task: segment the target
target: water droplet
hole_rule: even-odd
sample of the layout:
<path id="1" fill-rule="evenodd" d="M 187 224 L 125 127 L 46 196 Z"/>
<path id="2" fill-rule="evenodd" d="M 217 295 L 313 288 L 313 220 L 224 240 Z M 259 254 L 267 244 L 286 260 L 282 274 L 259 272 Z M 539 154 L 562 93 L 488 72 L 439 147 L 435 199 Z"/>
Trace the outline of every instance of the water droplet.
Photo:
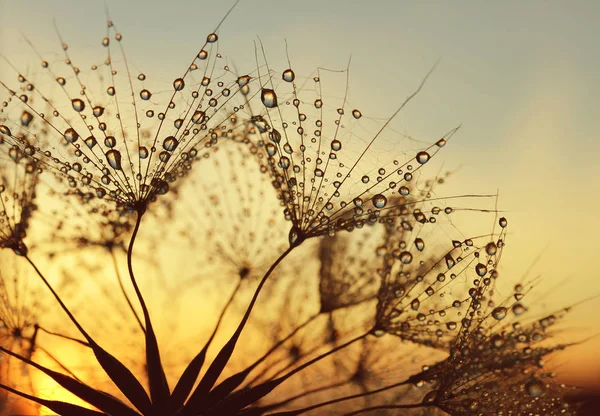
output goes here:
<path id="1" fill-rule="evenodd" d="M 505 228 L 507 225 L 507 219 L 505 217 L 501 217 L 499 220 L 499 223 L 500 227 Z"/>
<path id="2" fill-rule="evenodd" d="M 102 45 L 106 47 L 109 46 L 109 38 L 105 37 L 104 39 L 103 37 L 102 44 Z"/>
<path id="3" fill-rule="evenodd" d="M 149 152 L 147 148 L 143 146 L 139 148 L 139 155 L 140 159 L 145 159 L 149 156 Z"/>
<path id="4" fill-rule="evenodd" d="M 111 86 L 107 88 L 107 94 L 110 96 L 114 96 L 116 92 L 115 88 L 112 86 Z"/>
<path id="5" fill-rule="evenodd" d="M 293 70 L 291 69 L 287 69 L 283 72 L 282 77 L 282 79 L 287 82 L 293 82 L 295 79 L 295 74 Z"/>
<path id="6" fill-rule="evenodd" d="M 207 42 L 209 43 L 213 43 L 217 41 L 218 39 L 218 35 L 216 33 L 212 33 L 207 36 Z"/>
<path id="7" fill-rule="evenodd" d="M 525 388 L 528 394 L 532 397 L 538 397 L 542 395 L 544 391 L 544 386 L 542 382 L 539 380 L 534 378 L 530 380 L 525 384 Z"/>
<path id="8" fill-rule="evenodd" d="M 33 119 L 33 115 L 27 111 L 23 111 L 23 112 L 20 119 L 21 123 L 22 126 L 27 127 L 29 126 Z"/>
<path id="9" fill-rule="evenodd" d="M 120 170 L 122 169 L 121 164 L 121 154 L 118 150 L 112 149 L 108 151 L 107 151 L 105 156 L 109 164 L 112 168 L 116 170 Z"/>
<path id="10" fill-rule="evenodd" d="M 55 80 L 59 83 L 59 85 L 63 86 L 67 83 L 66 82 L 65 78 L 61 77 L 59 77 Z"/>
<path id="11" fill-rule="evenodd" d="M 496 254 L 497 250 L 497 247 L 495 243 L 494 242 L 490 242 L 486 245 L 485 249 L 487 254 L 491 256 L 492 255 Z"/>
<path id="12" fill-rule="evenodd" d="M 321 99 L 316 99 L 318 100 L 315 100 L 314 104 L 315 108 L 320 109 L 322 107 L 323 103 Z"/>
<path id="13" fill-rule="evenodd" d="M 174 151 L 177 147 L 179 143 L 177 139 L 172 136 L 168 136 L 163 142 L 163 148 L 168 151 Z"/>
<path id="14" fill-rule="evenodd" d="M 278 103 L 277 102 L 277 98 L 276 94 L 274 90 L 270 89 L 263 88 L 261 94 L 261 99 L 266 108 L 272 108 L 277 107 Z"/>
<path id="15" fill-rule="evenodd" d="M 3 124 L 1 124 L 0 127 L 0 133 L 5 134 L 8 136 L 12 136 L 12 133 L 8 127 L 7 127 Z"/>
<path id="16" fill-rule="evenodd" d="M 424 240 L 420 238 L 416 238 L 414 242 L 417 249 L 417 250 L 422 251 L 423 251 L 424 247 Z"/>
<path id="17" fill-rule="evenodd" d="M 501 306 L 494 308 L 491 314 L 493 318 L 497 320 L 501 320 L 505 318 L 507 313 L 507 309 L 504 307 Z"/>
<path id="18" fill-rule="evenodd" d="M 482 277 L 486 275 L 487 273 L 487 266 L 481 263 L 479 263 L 475 266 L 475 270 L 478 276 Z"/>
<path id="19" fill-rule="evenodd" d="M 183 79 L 181 78 L 176 78 L 173 83 L 173 87 L 175 90 L 176 91 L 181 91 L 185 87 L 185 83 Z"/>
<path id="20" fill-rule="evenodd" d="M 64 136 L 68 143 L 74 143 L 78 140 L 79 136 L 75 130 L 71 128 L 69 128 L 65 131 Z"/>
<path id="21" fill-rule="evenodd" d="M 99 117 L 103 115 L 105 109 L 104 108 L 100 106 L 97 106 L 93 108 L 93 114 L 95 117 Z"/>
<path id="22" fill-rule="evenodd" d="M 149 90 L 145 89 L 144 89 L 140 91 L 140 97 L 144 100 L 148 100 L 151 98 L 152 94 Z"/>
<path id="23" fill-rule="evenodd" d="M 380 209 L 385 207 L 387 203 L 387 199 L 384 195 L 380 194 L 376 194 L 372 199 L 373 204 L 376 208 L 380 208 Z"/>
<path id="24" fill-rule="evenodd" d="M 524 306 L 522 305 L 523 304 L 517 303 L 513 305 L 512 310 L 515 315 L 518 316 L 522 315 L 526 310 Z"/>
<path id="25" fill-rule="evenodd" d="M 78 112 L 82 112 L 85 108 L 85 103 L 80 99 L 73 99 L 71 100 L 73 109 Z"/>
<path id="26" fill-rule="evenodd" d="M 92 136 L 90 136 L 84 140 L 84 142 L 88 148 L 92 149 L 97 143 L 96 139 Z"/>
<path id="27" fill-rule="evenodd" d="M 418 153 L 417 152 L 416 159 L 419 164 L 424 164 L 429 161 L 430 157 L 429 153 L 425 152 L 426 151 L 422 151 Z"/>
<path id="28" fill-rule="evenodd" d="M 206 117 L 205 116 L 205 112 L 201 111 L 202 110 L 198 110 L 193 114 L 192 119 L 193 123 L 198 124 L 202 124 L 204 121 Z"/>
<path id="29" fill-rule="evenodd" d="M 413 257 L 411 253 L 407 251 L 404 251 L 400 253 L 399 257 L 400 261 L 404 264 L 410 264 L 412 261 Z"/>
<path id="30" fill-rule="evenodd" d="M 452 321 L 446 324 L 447 329 L 451 330 L 455 330 L 457 327 L 457 323 Z"/>
<path id="31" fill-rule="evenodd" d="M 420 306 L 420 302 L 418 298 L 416 298 L 412 300 L 410 304 L 412 310 L 416 311 L 418 310 Z"/>
<path id="32" fill-rule="evenodd" d="M 353 117 L 356 119 L 360 119 L 362 117 L 362 113 L 357 109 L 354 109 L 352 112 Z"/>
<path id="33" fill-rule="evenodd" d="M 339 140 L 336 139 L 331 142 L 331 148 L 333 151 L 337 151 L 341 150 L 342 144 Z"/>
<path id="34" fill-rule="evenodd" d="M 137 80 L 144 81 L 146 79 L 146 75 L 142 73 L 140 73 L 137 78 L 139 79 Z"/>

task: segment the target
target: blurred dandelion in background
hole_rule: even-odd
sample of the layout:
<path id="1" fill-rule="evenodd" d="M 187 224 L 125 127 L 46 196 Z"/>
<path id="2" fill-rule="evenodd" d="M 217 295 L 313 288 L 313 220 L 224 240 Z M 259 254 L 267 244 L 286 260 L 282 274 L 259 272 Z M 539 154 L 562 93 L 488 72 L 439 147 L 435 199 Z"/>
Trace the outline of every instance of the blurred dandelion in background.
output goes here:
<path id="1" fill-rule="evenodd" d="M 429 129 L 417 136 L 406 132 L 407 120 L 424 108 L 415 101 L 425 94 L 437 65 L 422 64 L 416 83 L 405 82 L 397 67 L 386 86 L 395 103 L 387 117 L 377 118 L 383 109 L 366 101 L 354 105 L 355 56 L 342 69 L 313 64 L 278 35 L 282 53 L 271 52 L 269 39 L 238 37 L 236 30 L 252 21 L 245 1 L 228 9 L 206 10 L 202 40 L 171 45 L 178 54 L 183 44 L 194 43 L 192 58 L 179 65 L 176 58 L 138 70 L 137 46 L 129 50 L 127 29 L 122 33 L 107 14 L 104 30 L 90 49 L 70 46 L 71 28 L 55 23 L 59 51 L 51 53 L 44 41 L 20 37 L 29 62 L 3 51 L 0 81 L 0 412 L 8 414 L 108 415 L 141 416 L 352 414 L 584 414 L 594 408 L 594 392 L 559 379 L 562 353 L 591 342 L 571 317 L 597 300 L 593 293 L 544 304 L 557 288 L 521 269 L 517 278 L 505 277 L 505 262 L 515 236 L 498 192 L 464 192 L 458 170 L 447 172 L 440 160 L 464 130 L 455 120 L 446 125 L 427 109 Z M 162 31 L 168 34 L 170 16 L 165 13 Z M 270 33 L 279 23 L 260 27 Z M 155 30 L 141 35 L 160 37 Z"/>

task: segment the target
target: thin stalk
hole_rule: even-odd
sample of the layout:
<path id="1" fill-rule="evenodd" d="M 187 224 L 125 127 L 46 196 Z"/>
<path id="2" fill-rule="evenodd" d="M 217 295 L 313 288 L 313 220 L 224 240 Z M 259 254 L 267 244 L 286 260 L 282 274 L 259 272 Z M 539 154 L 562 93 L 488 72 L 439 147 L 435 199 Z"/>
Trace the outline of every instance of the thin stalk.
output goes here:
<path id="1" fill-rule="evenodd" d="M 273 404 L 268 405 L 262 408 L 264 411 L 268 411 L 273 410 L 280 407 L 288 404 L 296 400 L 309 395 L 320 392 L 332 389 L 343 386 L 350 383 L 352 380 L 343 380 L 345 381 L 338 382 L 308 390 Z M 303 411 L 300 408 L 299 412 Z"/>
<path id="2" fill-rule="evenodd" d="M 131 301 L 124 287 L 120 272 L 119 271 L 115 253 L 113 248 L 111 247 L 109 250 L 112 260 L 118 282 L 122 293 L 130 309 L 139 325 L 142 332 L 145 332 L 145 329 L 143 325 L 139 316 L 135 310 Z"/>
<path id="3" fill-rule="evenodd" d="M 338 398 L 327 401 L 303 408 L 295 410 L 291 412 L 277 413 L 277 415 L 286 415 L 290 414 L 299 415 L 312 410 L 329 405 L 338 403 L 379 393 L 389 390 L 393 388 L 401 386 L 410 383 L 406 380 L 401 382 L 390 385 L 374 390 L 351 395 Z"/>
<path id="4" fill-rule="evenodd" d="M 222 347 L 217 356 L 213 361 L 188 402 L 187 409 L 201 409 L 202 405 L 207 399 L 206 395 L 212 388 L 226 366 L 229 360 L 232 355 L 238 340 L 248 320 L 262 288 L 271 274 L 279 264 L 298 245 L 290 245 L 275 261 L 269 268 L 261 280 L 245 313 L 236 330 L 227 343 Z M 237 380 L 234 384 L 239 385 Z"/>

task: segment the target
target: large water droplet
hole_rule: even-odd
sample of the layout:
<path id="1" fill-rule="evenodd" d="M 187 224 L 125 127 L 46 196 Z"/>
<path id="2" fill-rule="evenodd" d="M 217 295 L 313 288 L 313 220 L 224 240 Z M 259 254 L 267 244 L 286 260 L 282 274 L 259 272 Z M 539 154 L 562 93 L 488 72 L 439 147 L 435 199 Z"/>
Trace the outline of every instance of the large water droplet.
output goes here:
<path id="1" fill-rule="evenodd" d="M 71 100 L 73 109 L 78 112 L 82 112 L 85 108 L 85 103 L 80 99 L 73 99 Z"/>
<path id="2" fill-rule="evenodd" d="M 338 140 L 336 139 L 331 142 L 331 148 L 333 151 L 337 151 L 341 150 L 342 146 L 342 143 Z"/>
<path id="3" fill-rule="evenodd" d="M 27 111 L 23 111 L 23 112 L 20 119 L 22 126 L 27 127 L 29 126 L 33 119 L 33 115 Z"/>
<path id="4" fill-rule="evenodd" d="M 287 69 L 283 72 L 282 77 L 283 81 L 292 82 L 295 80 L 295 74 L 293 70 L 291 69 Z"/>
<path id="5" fill-rule="evenodd" d="M 209 43 L 213 43 L 217 41 L 218 39 L 218 35 L 216 33 L 212 33 L 207 36 L 207 42 Z"/>
<path id="6" fill-rule="evenodd" d="M 5 125 L 0 125 L 0 133 L 1 133 L 8 136 L 12 136 L 11 130 Z"/>
<path id="7" fill-rule="evenodd" d="M 103 107 L 99 106 L 95 106 L 93 109 L 93 114 L 95 117 L 99 117 L 103 115 L 105 110 Z"/>
<path id="8" fill-rule="evenodd" d="M 416 298 L 412 300 L 410 305 L 412 310 L 416 311 L 417 310 L 418 310 L 420 306 L 420 302 L 418 298 Z"/>
<path id="9" fill-rule="evenodd" d="M 362 117 L 362 113 L 357 109 L 354 109 L 352 112 L 353 117 L 356 119 L 358 119 Z"/>
<path id="10" fill-rule="evenodd" d="M 501 320 L 505 318 L 507 313 L 507 309 L 504 307 L 501 306 L 494 308 L 491 314 L 493 318 L 497 320 Z"/>
<path id="11" fill-rule="evenodd" d="M 272 108 L 277 107 L 278 103 L 277 102 L 277 96 L 274 90 L 270 89 L 263 88 L 261 94 L 261 99 L 266 108 Z"/>
<path id="12" fill-rule="evenodd" d="M 419 164 L 424 164 L 429 161 L 430 157 L 429 153 L 425 152 L 426 151 L 422 151 L 418 153 L 417 152 L 416 159 Z"/>
<path id="13" fill-rule="evenodd" d="M 172 136 L 168 136 L 163 142 L 163 148 L 168 151 L 174 151 L 177 147 L 179 143 L 177 139 Z"/>
<path id="14" fill-rule="evenodd" d="M 64 136 L 68 143 L 74 143 L 78 140 L 79 136 L 75 130 L 71 128 L 69 128 L 65 131 Z"/>
<path id="15" fill-rule="evenodd" d="M 542 395 L 544 391 L 544 386 L 542 382 L 539 380 L 534 378 L 530 380 L 525 384 L 525 388 L 528 394 L 532 397 L 538 397 Z"/>
<path id="16" fill-rule="evenodd" d="M 145 89 L 144 89 L 140 91 L 140 97 L 144 100 L 148 100 L 151 98 L 152 94 L 149 90 Z"/>
<path id="17" fill-rule="evenodd" d="M 417 249 L 417 250 L 422 251 L 423 251 L 424 247 L 424 240 L 421 238 L 416 238 L 414 242 Z"/>
<path id="18" fill-rule="evenodd" d="M 193 114 L 192 119 L 193 123 L 198 124 L 199 124 L 203 123 L 206 117 L 204 112 L 200 110 L 198 110 Z"/>
<path id="19" fill-rule="evenodd" d="M 376 194 L 372 199 L 373 204 L 376 208 L 380 208 L 380 209 L 385 207 L 387 203 L 387 199 L 384 195 L 380 194 Z"/>
<path id="20" fill-rule="evenodd" d="M 185 87 L 185 83 L 183 79 L 182 78 L 178 78 L 174 80 L 173 85 L 175 91 L 181 91 Z"/>
<path id="21" fill-rule="evenodd" d="M 106 157 L 107 161 L 112 168 L 116 170 L 120 170 L 122 169 L 121 164 L 121 154 L 118 150 L 112 149 L 106 152 Z"/>
<path id="22" fill-rule="evenodd" d="M 478 276 L 482 277 L 486 275 L 487 271 L 487 266 L 481 263 L 478 263 L 475 268 L 475 270 Z"/>
<path id="23" fill-rule="evenodd" d="M 143 146 L 139 148 L 139 155 L 140 159 L 145 159 L 149 156 L 149 152 L 147 148 Z"/>

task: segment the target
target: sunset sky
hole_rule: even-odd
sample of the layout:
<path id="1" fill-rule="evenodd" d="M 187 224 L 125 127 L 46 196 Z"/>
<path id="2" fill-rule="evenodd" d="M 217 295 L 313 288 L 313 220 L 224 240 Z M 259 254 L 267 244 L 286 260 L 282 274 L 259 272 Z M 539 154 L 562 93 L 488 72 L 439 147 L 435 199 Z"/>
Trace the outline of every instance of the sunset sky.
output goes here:
<path id="1" fill-rule="evenodd" d="M 541 254 L 528 277 L 543 276 L 529 306 L 545 312 L 600 294 L 600 273 L 596 264 L 600 231 L 600 47 L 600 1 L 509 1 L 505 2 L 372 0 L 365 2 L 337 0 L 272 1 L 266 0 L 241 0 L 219 31 L 219 46 L 230 65 L 249 72 L 254 68 L 255 41 L 262 40 L 272 67 L 285 66 L 285 40 L 296 72 L 309 76 L 316 67 L 343 69 L 351 56 L 349 102 L 368 118 L 384 119 L 390 116 L 438 60 L 439 64 L 423 90 L 399 117 L 392 128 L 429 144 L 458 124 L 463 126 L 435 160 L 446 169 L 456 171 L 444 190 L 445 194 L 499 193 L 498 207 L 509 220 L 509 232 L 501 269 L 508 293 Z M 102 56 L 100 42 L 105 32 L 104 2 L 123 37 L 125 50 L 133 67 L 167 82 L 183 71 L 232 2 L 222 1 L 89 1 L 75 0 L 19 2 L 0 0 L 0 53 L 25 66 L 38 61 L 22 39 L 26 35 L 44 55 L 60 56 L 61 49 L 52 24 L 54 19 L 74 58 Z M 600 386 L 600 362 L 595 352 L 600 346 L 599 336 L 559 358 L 568 373 L 576 373 L 588 383 Z M 597 334 L 600 323 L 600 297 L 577 307 L 572 322 L 577 339 Z M 479 217 L 480 229 L 493 221 L 492 215 Z M 1 63 L 0 77 L 14 76 Z"/>

